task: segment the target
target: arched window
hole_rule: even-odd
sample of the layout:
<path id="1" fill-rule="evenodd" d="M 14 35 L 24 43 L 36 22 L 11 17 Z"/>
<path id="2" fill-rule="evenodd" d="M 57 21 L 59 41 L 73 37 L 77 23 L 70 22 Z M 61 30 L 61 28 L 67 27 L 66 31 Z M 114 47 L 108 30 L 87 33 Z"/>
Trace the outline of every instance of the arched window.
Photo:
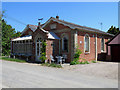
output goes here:
<path id="1" fill-rule="evenodd" d="M 104 50 L 104 38 L 102 38 L 101 41 L 101 52 L 105 51 Z"/>
<path id="2" fill-rule="evenodd" d="M 68 53 L 68 37 L 66 35 L 62 37 L 62 49 L 63 51 L 67 51 Z"/>
<path id="3" fill-rule="evenodd" d="M 86 52 L 90 52 L 90 39 L 88 34 L 85 35 L 84 44 L 84 51 Z"/>

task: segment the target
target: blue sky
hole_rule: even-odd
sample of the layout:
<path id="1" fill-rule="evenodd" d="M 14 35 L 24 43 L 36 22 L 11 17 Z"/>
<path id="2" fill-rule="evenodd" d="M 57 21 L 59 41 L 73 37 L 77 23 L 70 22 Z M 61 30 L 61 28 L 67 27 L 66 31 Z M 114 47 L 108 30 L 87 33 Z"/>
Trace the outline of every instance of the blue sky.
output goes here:
<path id="1" fill-rule="evenodd" d="M 59 15 L 60 19 L 63 20 L 77 24 L 84 26 L 93 27 L 91 28 L 101 29 L 101 24 L 100 26 L 101 21 L 103 23 L 102 27 L 102 31 L 106 31 L 105 32 L 109 29 L 111 25 L 118 27 L 118 3 L 116 2 L 73 2 L 75 3 L 71 2 L 3 2 L 2 5 L 2 9 L 5 10 L 5 17 L 4 19 L 8 22 L 6 23 L 12 25 L 13 29 L 14 27 L 16 31 L 22 31 L 25 27 L 27 24 L 31 24 L 36 25 L 38 24 L 38 20 L 39 18 L 43 18 L 42 23 L 46 22 L 51 16 L 54 17 L 56 17 L 56 15 Z"/>

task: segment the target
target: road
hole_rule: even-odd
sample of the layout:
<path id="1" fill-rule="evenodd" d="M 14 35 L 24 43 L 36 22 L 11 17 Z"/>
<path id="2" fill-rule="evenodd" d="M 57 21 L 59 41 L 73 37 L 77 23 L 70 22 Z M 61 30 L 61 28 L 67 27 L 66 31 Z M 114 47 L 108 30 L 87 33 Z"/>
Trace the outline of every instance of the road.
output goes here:
<path id="1" fill-rule="evenodd" d="M 2 76 L 2 87 L 5 88 L 118 88 L 118 82 L 117 80 L 109 79 L 98 77 L 91 76 L 80 73 L 74 73 L 70 71 L 62 69 L 56 68 L 47 67 L 34 64 L 20 63 L 7 61 L 1 61 L 0 59 L 0 63 L 3 62 L 0 65 L 1 68 L 2 66 L 2 74 L 1 72 L 0 76 Z"/>

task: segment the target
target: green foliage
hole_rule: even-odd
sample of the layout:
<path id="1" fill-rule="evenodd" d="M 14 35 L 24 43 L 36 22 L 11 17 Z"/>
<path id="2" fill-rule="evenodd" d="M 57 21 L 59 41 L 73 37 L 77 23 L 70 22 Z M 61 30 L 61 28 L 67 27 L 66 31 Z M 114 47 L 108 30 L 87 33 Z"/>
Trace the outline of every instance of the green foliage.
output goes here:
<path id="1" fill-rule="evenodd" d="M 62 68 L 62 66 L 54 63 L 48 64 L 50 63 L 43 63 L 40 65 L 45 66 L 52 67 L 61 68 Z"/>
<path id="2" fill-rule="evenodd" d="M 90 61 L 93 63 L 96 63 L 96 61 L 94 60 Z"/>
<path id="3" fill-rule="evenodd" d="M 80 54 L 82 54 L 81 50 L 78 48 L 78 45 L 77 48 L 76 48 L 73 61 L 71 61 L 70 65 L 73 65 L 80 64 L 79 60 Z"/>
<path id="4" fill-rule="evenodd" d="M 118 28 L 111 26 L 107 32 L 107 33 L 114 34 L 114 35 L 118 33 L 119 32 L 119 28 Z"/>
<path id="5" fill-rule="evenodd" d="M 78 47 L 78 45 L 75 51 L 74 58 L 74 60 L 79 60 L 80 54 L 82 54 L 82 52 Z"/>
<path id="6" fill-rule="evenodd" d="M 13 29 L 11 25 L 7 25 L 5 21 L 4 20 L 3 18 L 2 23 L 2 55 L 10 55 L 11 41 L 12 38 L 15 38 L 20 36 L 22 34 L 20 32 L 16 32 L 15 29 Z"/>
<path id="7" fill-rule="evenodd" d="M 46 42 L 44 41 L 42 41 L 41 53 L 41 57 L 40 58 L 41 62 L 45 62 L 46 58 Z"/>
<path id="8" fill-rule="evenodd" d="M 2 60 L 11 61 L 23 63 L 27 62 L 25 60 L 17 59 L 5 57 L 2 57 Z"/>

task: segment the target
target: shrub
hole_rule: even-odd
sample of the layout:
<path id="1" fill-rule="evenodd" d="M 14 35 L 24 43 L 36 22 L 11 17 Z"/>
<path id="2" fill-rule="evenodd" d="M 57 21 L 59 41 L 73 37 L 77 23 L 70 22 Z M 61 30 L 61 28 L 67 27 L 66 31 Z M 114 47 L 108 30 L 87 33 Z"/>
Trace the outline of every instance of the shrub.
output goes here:
<path id="1" fill-rule="evenodd" d="M 81 53 L 82 53 L 80 49 L 79 49 L 77 45 L 77 48 L 76 48 L 73 61 L 70 62 L 70 65 L 73 65 L 80 64 L 79 59 Z"/>
<path id="2" fill-rule="evenodd" d="M 89 62 L 87 61 L 83 62 L 86 64 L 89 64 Z"/>
<path id="3" fill-rule="evenodd" d="M 96 63 L 96 61 L 94 60 L 90 61 L 93 63 Z"/>
<path id="4" fill-rule="evenodd" d="M 41 52 L 41 57 L 39 59 L 42 61 L 40 62 L 45 62 L 46 58 L 46 45 L 47 45 L 45 41 L 42 41 L 42 45 Z"/>

